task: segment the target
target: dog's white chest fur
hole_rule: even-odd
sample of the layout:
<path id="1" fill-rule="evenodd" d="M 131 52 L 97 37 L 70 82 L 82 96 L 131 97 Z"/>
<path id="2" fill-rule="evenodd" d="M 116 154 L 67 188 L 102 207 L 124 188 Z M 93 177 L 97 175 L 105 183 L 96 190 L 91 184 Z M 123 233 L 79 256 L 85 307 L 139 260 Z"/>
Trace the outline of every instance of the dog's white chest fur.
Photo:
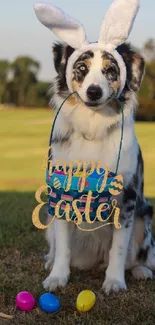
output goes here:
<path id="1" fill-rule="evenodd" d="M 53 156 L 54 163 L 60 158 L 68 162 L 71 161 L 79 160 L 83 162 L 84 160 L 88 161 L 92 160 L 96 162 L 102 161 L 102 166 L 108 165 L 110 171 L 115 172 L 116 170 L 121 138 L 121 114 L 109 116 L 102 112 L 94 112 L 88 109 L 78 106 L 73 109 L 65 106 L 58 117 L 55 127 L 54 135 L 58 134 L 65 135 L 73 127 L 73 132 L 68 143 L 62 145 L 58 144 L 54 145 Z M 125 116 L 124 130 L 123 143 L 118 173 L 124 177 L 124 185 L 128 185 L 136 169 L 138 145 L 135 137 L 134 126 L 132 116 L 127 116 L 129 110 L 124 112 Z M 118 121 L 118 126 L 112 130 L 110 128 L 112 122 L 117 123 Z"/>

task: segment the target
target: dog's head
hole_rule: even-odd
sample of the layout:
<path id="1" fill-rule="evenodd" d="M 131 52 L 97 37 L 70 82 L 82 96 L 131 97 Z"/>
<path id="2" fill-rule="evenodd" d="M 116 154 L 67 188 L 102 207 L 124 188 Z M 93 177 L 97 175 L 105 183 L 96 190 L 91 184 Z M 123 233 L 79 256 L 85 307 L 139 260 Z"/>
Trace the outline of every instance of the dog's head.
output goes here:
<path id="1" fill-rule="evenodd" d="M 144 65 L 141 58 L 137 56 L 134 59 L 134 53 L 128 48 L 122 45 L 127 39 L 130 34 L 132 27 L 140 6 L 140 0 L 114 0 L 105 16 L 101 26 L 99 38 L 96 43 L 90 43 L 85 32 L 84 28 L 81 23 L 66 14 L 59 8 L 52 5 L 39 3 L 34 6 L 36 14 L 40 22 L 54 32 L 58 37 L 64 41 L 68 45 L 58 45 L 54 47 L 55 61 L 56 69 L 59 75 L 59 83 L 63 91 L 63 84 L 68 87 L 70 92 L 74 91 L 78 93 L 78 97 L 84 105 L 94 108 L 102 108 L 104 104 L 113 98 L 118 98 L 126 87 L 125 82 L 130 91 L 138 89 L 140 85 L 143 73 L 139 67 Z M 124 60 L 126 64 L 125 68 Z"/>
<path id="2" fill-rule="evenodd" d="M 108 102 L 114 98 L 116 98 L 119 92 L 120 86 L 120 70 L 117 62 L 111 53 L 97 49 L 99 50 L 90 50 L 83 53 L 78 57 L 73 66 L 72 73 L 72 89 L 78 93 L 79 98 L 83 103 L 83 104 L 93 109 L 100 109 Z M 116 49 L 122 57 L 125 63 L 127 71 L 127 78 L 125 87 L 120 96 L 121 100 L 128 100 L 130 93 L 137 92 L 140 88 L 144 73 L 144 61 L 140 54 L 132 50 L 130 46 L 126 44 L 123 44 Z M 67 95 L 68 89 L 66 79 L 66 70 L 68 59 L 75 50 L 69 46 L 58 43 L 53 48 L 55 68 L 58 74 L 57 81 L 59 95 Z"/>

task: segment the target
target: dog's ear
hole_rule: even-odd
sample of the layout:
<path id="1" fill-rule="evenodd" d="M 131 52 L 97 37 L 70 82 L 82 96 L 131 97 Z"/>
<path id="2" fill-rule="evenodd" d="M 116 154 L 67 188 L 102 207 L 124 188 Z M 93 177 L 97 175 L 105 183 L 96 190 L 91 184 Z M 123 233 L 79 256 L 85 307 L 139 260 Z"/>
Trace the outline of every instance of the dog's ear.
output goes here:
<path id="1" fill-rule="evenodd" d="M 127 86 L 129 89 L 130 90 L 135 92 L 139 91 L 143 78 L 145 70 L 145 62 L 143 58 L 139 53 L 132 50 L 128 44 L 124 44 L 117 48 L 119 53 L 123 58 L 126 65 L 127 71 Z"/>
<path id="2" fill-rule="evenodd" d="M 54 63 L 55 68 L 57 73 L 60 78 L 60 79 L 64 79 L 66 74 L 66 70 L 67 62 L 69 58 L 74 51 L 74 49 L 70 46 L 66 44 L 59 43 L 55 43 L 53 47 Z"/>

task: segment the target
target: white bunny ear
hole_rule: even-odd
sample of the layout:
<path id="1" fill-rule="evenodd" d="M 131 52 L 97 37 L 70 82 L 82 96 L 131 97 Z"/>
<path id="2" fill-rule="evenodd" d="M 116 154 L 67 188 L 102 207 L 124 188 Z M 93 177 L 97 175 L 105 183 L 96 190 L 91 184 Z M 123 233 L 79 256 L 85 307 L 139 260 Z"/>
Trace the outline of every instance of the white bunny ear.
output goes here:
<path id="1" fill-rule="evenodd" d="M 34 9 L 37 16 L 40 22 L 51 30 L 60 38 L 69 45 L 73 47 L 74 49 L 78 49 L 82 47 L 83 46 L 88 44 L 87 38 L 83 27 L 79 22 L 70 17 L 57 7 L 49 4 L 42 3 L 38 3 L 34 5 Z"/>
<path id="2" fill-rule="evenodd" d="M 115 0 L 110 7 L 105 17 L 102 25 L 99 39 L 99 43 L 101 44 L 108 45 L 111 50 L 115 49 L 125 41 L 128 37 L 130 33 L 136 16 L 140 5 L 140 0 Z"/>

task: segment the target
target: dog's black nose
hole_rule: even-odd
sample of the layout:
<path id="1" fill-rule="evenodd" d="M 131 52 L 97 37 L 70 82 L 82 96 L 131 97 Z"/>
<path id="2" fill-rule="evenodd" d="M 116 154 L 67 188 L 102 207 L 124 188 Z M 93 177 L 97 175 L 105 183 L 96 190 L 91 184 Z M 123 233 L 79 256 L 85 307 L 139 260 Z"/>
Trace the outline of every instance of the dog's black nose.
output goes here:
<path id="1" fill-rule="evenodd" d="M 102 96 L 102 90 L 99 86 L 93 85 L 91 85 L 87 90 L 87 94 L 88 98 L 94 101 L 99 100 Z"/>

